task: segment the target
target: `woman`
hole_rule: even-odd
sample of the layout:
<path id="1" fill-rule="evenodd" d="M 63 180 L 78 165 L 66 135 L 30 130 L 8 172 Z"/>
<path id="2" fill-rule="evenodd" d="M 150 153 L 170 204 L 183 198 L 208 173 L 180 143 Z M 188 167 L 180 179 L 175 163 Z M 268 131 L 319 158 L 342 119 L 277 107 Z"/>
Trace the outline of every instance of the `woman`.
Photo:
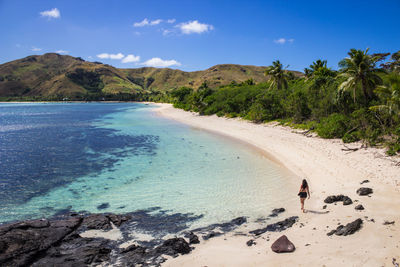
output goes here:
<path id="1" fill-rule="evenodd" d="M 307 179 L 303 179 L 302 184 L 299 191 L 298 195 L 300 198 L 301 205 L 301 209 L 303 212 L 304 214 L 304 202 L 307 197 L 307 193 L 308 194 L 308 198 L 310 198 L 310 194 L 308 184 L 306 180 Z"/>

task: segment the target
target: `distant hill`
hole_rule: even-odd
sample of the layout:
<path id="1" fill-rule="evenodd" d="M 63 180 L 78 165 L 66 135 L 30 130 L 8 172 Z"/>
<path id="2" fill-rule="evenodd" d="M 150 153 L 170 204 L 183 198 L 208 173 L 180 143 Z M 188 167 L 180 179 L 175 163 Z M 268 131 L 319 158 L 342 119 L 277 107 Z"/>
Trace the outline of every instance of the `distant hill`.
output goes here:
<path id="1" fill-rule="evenodd" d="M 166 68 L 155 68 L 147 67 L 131 69 L 120 69 L 98 62 L 89 62 L 79 58 L 51 53 L 38 56 L 30 56 L 0 65 L 0 97 L 27 96 L 50 96 L 55 95 L 70 96 L 79 94 L 102 93 L 107 94 L 130 93 L 165 90 L 186 86 L 196 89 L 205 81 L 209 87 L 213 88 L 228 84 L 234 81 L 239 83 L 251 78 L 257 83 L 268 81 L 264 73 L 265 67 L 228 64 L 217 65 L 203 71 L 188 72 Z M 301 75 L 301 72 L 292 72 L 296 75 Z"/>

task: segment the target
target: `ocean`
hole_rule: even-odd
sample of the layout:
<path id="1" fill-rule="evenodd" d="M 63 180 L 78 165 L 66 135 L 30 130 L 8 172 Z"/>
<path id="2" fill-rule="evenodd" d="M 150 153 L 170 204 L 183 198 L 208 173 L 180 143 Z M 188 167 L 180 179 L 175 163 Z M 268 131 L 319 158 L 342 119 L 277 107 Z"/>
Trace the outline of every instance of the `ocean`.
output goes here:
<path id="1" fill-rule="evenodd" d="M 159 116 L 154 110 L 155 106 L 141 103 L 0 103 L 0 224 L 17 220 L 56 216 L 70 212 L 96 213 L 101 212 L 126 213 L 138 211 L 147 211 L 154 214 L 177 215 L 190 228 L 206 226 L 215 223 L 228 221 L 240 216 L 247 216 L 250 221 L 267 216 L 272 208 L 277 208 L 297 197 L 293 185 L 294 174 L 272 161 L 263 153 L 242 142 L 194 128 Z"/>

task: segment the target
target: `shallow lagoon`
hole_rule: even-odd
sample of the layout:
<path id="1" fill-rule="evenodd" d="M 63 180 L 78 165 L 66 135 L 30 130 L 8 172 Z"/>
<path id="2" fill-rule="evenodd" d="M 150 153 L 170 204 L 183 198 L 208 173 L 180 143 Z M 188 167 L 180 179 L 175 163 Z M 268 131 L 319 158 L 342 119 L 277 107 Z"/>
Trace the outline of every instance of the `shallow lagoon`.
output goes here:
<path id="1" fill-rule="evenodd" d="M 138 103 L 29 103 L 24 104 L 0 104 L 0 178 L 1 194 L 0 222 L 51 216 L 69 211 L 106 212 L 122 213 L 159 207 L 158 211 L 169 214 L 188 213 L 198 216 L 196 220 L 188 222 L 190 227 L 198 227 L 229 220 L 239 216 L 247 216 L 252 220 L 265 216 L 273 209 L 296 198 L 290 180 L 294 178 L 290 172 L 268 159 L 264 154 L 243 143 L 197 129 L 157 116 L 152 106 Z"/>

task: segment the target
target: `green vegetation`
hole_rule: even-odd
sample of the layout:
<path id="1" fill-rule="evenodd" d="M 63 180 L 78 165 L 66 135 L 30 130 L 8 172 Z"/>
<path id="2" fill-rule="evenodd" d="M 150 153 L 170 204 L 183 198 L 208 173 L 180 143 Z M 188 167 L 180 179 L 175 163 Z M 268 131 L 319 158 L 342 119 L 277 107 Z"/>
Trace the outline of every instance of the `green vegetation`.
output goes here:
<path id="1" fill-rule="evenodd" d="M 175 107 L 198 112 L 204 115 L 215 114 L 219 116 L 235 117 L 239 116 L 257 123 L 267 122 L 273 120 L 277 120 L 284 124 L 308 130 L 314 130 L 321 138 L 341 138 L 347 143 L 362 140 L 364 145 L 376 145 L 388 147 L 387 153 L 392 156 L 400 152 L 400 51 L 392 55 L 390 61 L 384 62 L 389 53 L 369 55 L 368 50 L 361 50 L 351 49 L 346 58 L 339 62 L 340 69 L 336 72 L 327 67 L 327 60 L 318 60 L 312 63 L 305 71 L 305 77 L 291 75 L 279 61 L 274 61 L 272 65 L 266 68 L 267 81 L 256 83 L 250 79 L 240 83 L 233 82 L 215 89 L 208 88 L 207 84 L 202 84 L 196 91 L 189 87 L 183 87 L 172 90 L 164 94 L 163 101 L 168 101 L 173 103 Z"/>

